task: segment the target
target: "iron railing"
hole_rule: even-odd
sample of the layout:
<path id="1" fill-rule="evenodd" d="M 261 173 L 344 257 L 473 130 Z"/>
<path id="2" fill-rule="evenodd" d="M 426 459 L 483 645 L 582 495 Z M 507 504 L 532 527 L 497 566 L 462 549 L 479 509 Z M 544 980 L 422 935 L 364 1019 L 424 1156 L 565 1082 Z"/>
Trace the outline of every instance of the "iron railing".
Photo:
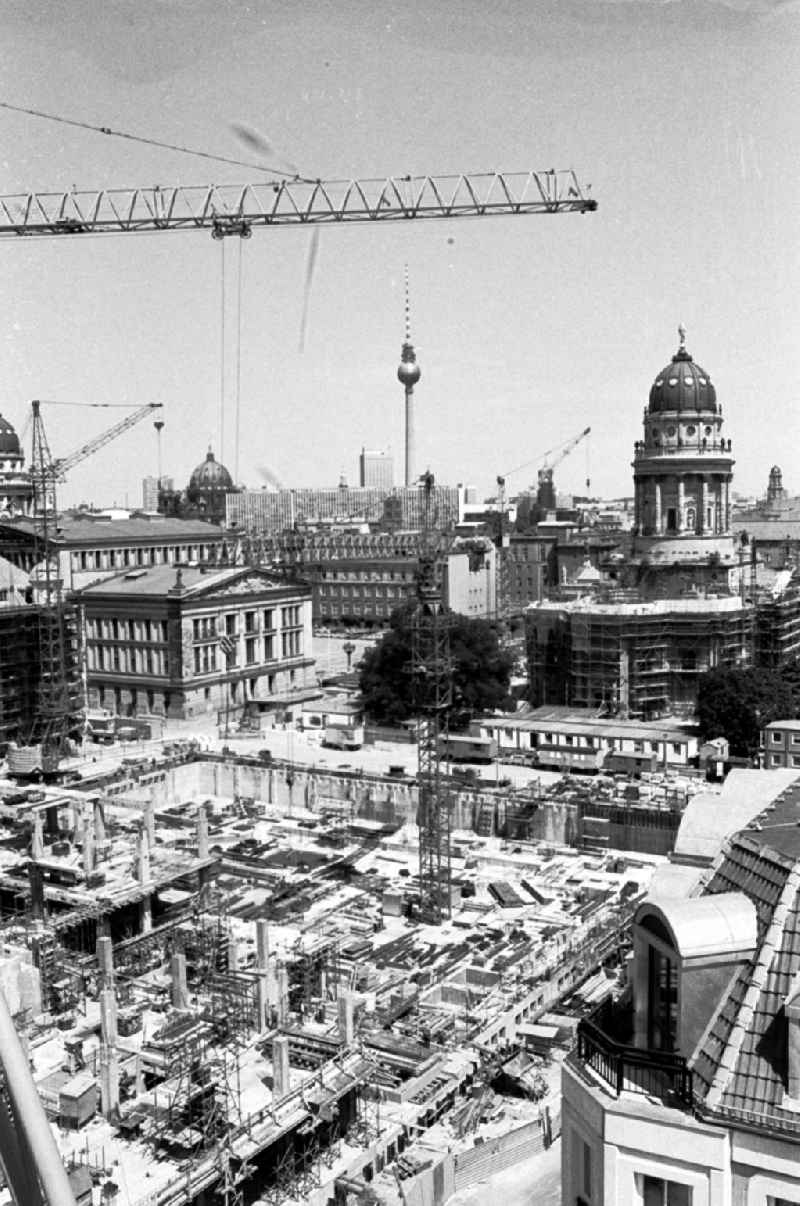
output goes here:
<path id="1" fill-rule="evenodd" d="M 577 1059 L 596 1074 L 618 1095 L 624 1091 L 640 1093 L 691 1108 L 694 1100 L 692 1072 L 683 1056 L 670 1052 L 638 1048 L 617 1042 L 592 1022 L 582 1019 L 577 1028 Z"/>

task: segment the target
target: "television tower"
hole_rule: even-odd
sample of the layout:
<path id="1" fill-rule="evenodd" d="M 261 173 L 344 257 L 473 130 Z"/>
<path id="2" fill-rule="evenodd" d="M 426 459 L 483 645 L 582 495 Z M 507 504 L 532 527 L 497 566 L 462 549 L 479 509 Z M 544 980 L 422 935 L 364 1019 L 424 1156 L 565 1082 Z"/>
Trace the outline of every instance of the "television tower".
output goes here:
<path id="1" fill-rule="evenodd" d="M 405 388 L 405 486 L 409 487 L 415 484 L 416 479 L 415 466 L 414 426 L 414 387 L 421 377 L 421 370 L 417 363 L 415 350 L 410 338 L 410 312 L 408 266 L 405 265 L 405 337 L 401 352 L 401 362 L 397 371 L 398 380 Z"/>

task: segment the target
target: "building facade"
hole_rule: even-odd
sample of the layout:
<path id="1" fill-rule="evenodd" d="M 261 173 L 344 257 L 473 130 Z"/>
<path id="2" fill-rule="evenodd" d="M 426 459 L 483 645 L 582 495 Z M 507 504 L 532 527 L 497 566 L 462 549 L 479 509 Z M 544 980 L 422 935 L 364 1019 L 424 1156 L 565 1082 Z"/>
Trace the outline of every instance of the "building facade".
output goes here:
<path id="1" fill-rule="evenodd" d="M 376 488 L 390 490 L 394 487 L 394 474 L 393 459 L 391 454 L 378 450 L 368 450 L 363 447 L 359 456 L 359 487 L 364 488 Z"/>
<path id="2" fill-rule="evenodd" d="M 529 668 L 533 703 L 600 708 L 619 715 L 648 719 L 675 712 L 685 715 L 694 711 L 699 676 L 712 668 L 752 665 L 756 654 L 754 605 L 734 579 L 743 572 L 731 530 L 730 487 L 733 463 L 730 440 L 722 436 L 722 412 L 708 374 L 696 364 L 686 349 L 684 332 L 680 328 L 680 346 L 670 362 L 655 378 L 644 414 L 644 438 L 636 444 L 633 464 L 635 493 L 633 543 L 629 557 L 606 550 L 606 566 L 582 583 L 578 573 L 572 600 L 545 600 L 527 611 Z"/>
<path id="3" fill-rule="evenodd" d="M 722 434 L 722 412 L 708 373 L 693 361 L 685 346 L 685 333 L 680 327 L 680 346 L 669 364 L 660 371 L 651 389 L 643 423 L 643 439 L 636 443 L 633 463 L 635 500 L 633 562 L 639 567 L 641 583 L 650 594 L 678 595 L 689 587 L 719 589 L 735 562 L 731 522 L 730 487 L 734 462 L 731 453 L 731 440 Z"/>
<path id="4" fill-rule="evenodd" d="M 752 642 L 753 610 L 736 596 L 668 599 L 639 602 L 580 598 L 567 602 L 545 602 L 529 609 L 526 615 L 528 665 L 534 706 L 553 705 L 601 709 L 608 713 L 649 720 L 672 713 L 690 715 L 695 709 L 699 676 L 714 668 L 742 666 Z"/>
<path id="5" fill-rule="evenodd" d="M 562 1076 L 562 1203 L 567 1206 L 785 1206 L 800 1202 L 800 850 L 797 838 L 800 798 L 796 785 L 783 791 L 763 814 L 728 840 L 688 894 L 674 888 L 643 902 L 635 913 L 628 993 L 578 1025 L 578 1046 L 565 1063 Z"/>
<path id="6" fill-rule="evenodd" d="M 311 597 L 309 587 L 284 582 L 261 570 L 238 568 L 217 569 L 198 566 L 161 567 L 135 570 L 83 589 L 76 597 L 83 611 L 89 702 L 121 714 L 154 713 L 180 719 L 206 713 L 294 714 L 316 688 L 311 642 Z"/>
<path id="7" fill-rule="evenodd" d="M 79 589 L 98 579 L 115 575 L 124 570 L 190 562 L 214 562 L 223 544 L 223 530 L 203 521 L 151 516 L 112 520 L 95 517 L 90 513 L 59 516 L 57 534 L 51 538 L 50 545 L 58 560 L 58 572 L 66 590 Z M 14 565 L 28 573 L 42 560 L 44 553 L 40 529 L 29 519 L 0 524 L 0 553 Z"/>
<path id="8" fill-rule="evenodd" d="M 353 487 L 343 484 L 329 488 L 307 488 L 247 491 L 226 496 L 226 520 L 229 527 L 257 533 L 277 533 L 298 525 L 325 522 L 348 523 L 361 522 L 401 528 L 419 528 L 424 515 L 424 497 L 420 487 Z M 454 525 L 459 521 L 459 502 L 464 490 L 454 487 L 435 485 L 433 509 L 438 524 L 443 527 Z"/>

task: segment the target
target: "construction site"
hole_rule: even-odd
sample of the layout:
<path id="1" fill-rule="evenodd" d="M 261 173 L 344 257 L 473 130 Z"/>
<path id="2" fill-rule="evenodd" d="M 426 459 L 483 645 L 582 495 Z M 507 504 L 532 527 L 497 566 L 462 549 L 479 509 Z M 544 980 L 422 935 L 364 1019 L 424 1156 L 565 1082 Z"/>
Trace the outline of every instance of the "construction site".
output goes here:
<path id="1" fill-rule="evenodd" d="M 248 759 L 181 751 L 71 788 L 2 789 L 3 847 L 0 876 L 3 929 L 2 988 L 78 1202 L 100 1201 L 129 1206 L 199 1202 L 357 1202 L 370 1184 L 383 1202 L 442 1201 L 481 1165 L 481 1177 L 530 1156 L 558 1131 L 556 1072 L 583 1009 L 611 990 L 627 920 L 648 884 L 658 856 L 627 856 L 452 830 L 449 851 L 451 878 L 443 918 L 426 917 L 420 892 L 420 830 L 360 819 L 350 800 L 322 794 L 292 806 L 227 792 L 211 795 L 196 789 L 223 771 L 230 782 L 247 773 Z M 434 1191 L 425 1181 L 447 1153 L 451 1158 Z M 290 768 L 280 765 L 271 773 L 285 782 Z"/>

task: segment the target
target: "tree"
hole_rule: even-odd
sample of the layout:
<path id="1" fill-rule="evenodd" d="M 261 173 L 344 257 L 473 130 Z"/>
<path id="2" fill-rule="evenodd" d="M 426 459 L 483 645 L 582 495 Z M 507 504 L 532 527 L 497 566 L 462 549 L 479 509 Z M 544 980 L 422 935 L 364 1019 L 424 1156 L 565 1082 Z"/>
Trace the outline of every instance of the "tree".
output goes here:
<path id="1" fill-rule="evenodd" d="M 798 701 L 788 676 L 781 671 L 756 667 L 747 669 L 719 668 L 701 676 L 698 687 L 697 715 L 701 738 L 707 740 L 721 736 L 728 739 L 732 755 L 749 757 L 755 754 L 759 747 L 761 729 L 773 720 L 797 717 Z"/>
<path id="2" fill-rule="evenodd" d="M 464 727 L 475 713 L 502 707 L 507 701 L 514 656 L 501 649 L 494 626 L 485 620 L 446 613 L 449 624 L 450 654 L 453 667 L 453 703 L 448 722 L 455 728 Z M 364 656 L 360 677 L 360 686 L 366 711 L 377 723 L 395 725 L 415 715 L 412 694 L 412 646 L 415 605 L 407 604 L 392 614 L 388 631 L 377 645 Z"/>

